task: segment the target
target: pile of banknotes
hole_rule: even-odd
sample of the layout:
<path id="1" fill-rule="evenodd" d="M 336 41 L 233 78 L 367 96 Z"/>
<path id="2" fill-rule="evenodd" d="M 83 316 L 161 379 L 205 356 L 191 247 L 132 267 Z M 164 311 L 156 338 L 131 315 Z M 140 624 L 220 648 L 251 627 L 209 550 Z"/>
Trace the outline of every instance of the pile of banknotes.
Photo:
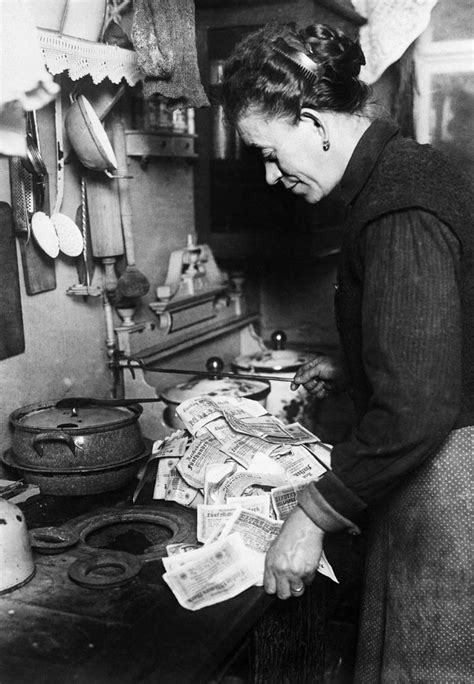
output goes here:
<path id="1" fill-rule="evenodd" d="M 166 570 L 163 577 L 181 605 L 189 610 L 196 610 L 231 598 L 252 586 L 263 584 L 265 555 L 287 517 L 297 504 L 298 492 L 329 469 L 331 448 L 299 423 L 285 424 L 271 414 L 258 402 L 243 398 L 202 396 L 183 401 L 176 410 L 185 428 L 155 443 L 150 461 L 157 463 L 153 498 L 171 501 L 197 509 L 197 544 L 172 544 L 167 547 L 168 555 L 163 561 Z M 336 581 L 334 573 L 323 553 L 318 571 Z"/>

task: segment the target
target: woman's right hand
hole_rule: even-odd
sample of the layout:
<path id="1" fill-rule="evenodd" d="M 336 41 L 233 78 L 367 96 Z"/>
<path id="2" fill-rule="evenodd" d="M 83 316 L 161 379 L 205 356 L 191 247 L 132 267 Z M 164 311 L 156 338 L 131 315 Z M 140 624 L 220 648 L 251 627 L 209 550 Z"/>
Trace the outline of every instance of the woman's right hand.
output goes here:
<path id="1" fill-rule="evenodd" d="M 327 356 L 319 355 L 300 367 L 294 377 L 291 386 L 291 390 L 296 390 L 299 385 L 303 385 L 308 392 L 319 399 L 325 398 L 330 393 L 340 391 L 344 388 L 344 376 L 341 366 L 333 359 Z"/>

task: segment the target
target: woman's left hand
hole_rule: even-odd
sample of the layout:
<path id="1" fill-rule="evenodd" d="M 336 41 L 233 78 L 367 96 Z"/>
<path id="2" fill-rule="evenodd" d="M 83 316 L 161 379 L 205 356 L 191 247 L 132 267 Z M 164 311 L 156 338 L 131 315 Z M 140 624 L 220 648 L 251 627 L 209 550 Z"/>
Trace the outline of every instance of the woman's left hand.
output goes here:
<path id="1" fill-rule="evenodd" d="M 297 371 L 291 385 L 291 390 L 296 390 L 301 384 L 311 394 L 319 399 L 323 399 L 331 393 L 341 392 L 345 387 L 345 383 L 343 371 L 339 363 L 334 359 L 325 355 L 318 355 L 301 366 Z"/>
<path id="2" fill-rule="evenodd" d="M 285 521 L 276 540 L 271 545 L 266 555 L 264 581 L 265 591 L 270 594 L 277 594 L 279 598 L 286 599 L 303 595 L 305 586 L 312 582 L 318 567 L 323 548 L 324 531 L 317 527 L 302 509 L 298 507 L 293 510 Z"/>

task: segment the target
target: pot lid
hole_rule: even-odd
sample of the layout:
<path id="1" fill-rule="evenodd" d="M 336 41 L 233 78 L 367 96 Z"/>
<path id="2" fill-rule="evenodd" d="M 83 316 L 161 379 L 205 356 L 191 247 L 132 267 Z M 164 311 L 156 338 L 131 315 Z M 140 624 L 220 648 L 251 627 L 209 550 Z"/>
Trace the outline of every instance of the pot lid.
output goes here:
<path id="1" fill-rule="evenodd" d="M 54 403 L 30 405 L 17 410 L 11 416 L 11 421 L 15 426 L 29 429 L 50 430 L 73 430 L 84 431 L 84 429 L 95 429 L 101 427 L 118 427 L 131 420 L 134 421 L 143 411 L 140 405 L 125 407 L 87 406 L 74 410 L 67 408 L 57 409 Z"/>
<path id="2" fill-rule="evenodd" d="M 310 360 L 311 356 L 297 351 L 285 348 L 287 337 L 285 332 L 280 329 L 272 333 L 271 338 L 272 349 L 266 349 L 260 350 L 253 354 L 239 356 L 234 360 L 233 365 L 239 370 L 251 371 L 268 373 L 277 372 L 294 372 L 303 364 Z"/>
<path id="3" fill-rule="evenodd" d="M 234 360 L 234 366 L 240 370 L 271 373 L 274 372 L 291 372 L 295 371 L 303 364 L 310 360 L 311 356 L 292 350 L 275 350 L 259 351 L 251 355 L 241 355 Z"/>
<path id="4" fill-rule="evenodd" d="M 161 394 L 162 398 L 166 401 L 178 404 L 188 399 L 202 395 L 215 396 L 224 396 L 244 397 L 250 399 L 258 400 L 267 396 L 270 390 L 269 384 L 264 381 L 242 380 L 235 378 L 219 378 L 217 379 L 197 377 L 193 377 L 188 381 L 165 389 Z"/>

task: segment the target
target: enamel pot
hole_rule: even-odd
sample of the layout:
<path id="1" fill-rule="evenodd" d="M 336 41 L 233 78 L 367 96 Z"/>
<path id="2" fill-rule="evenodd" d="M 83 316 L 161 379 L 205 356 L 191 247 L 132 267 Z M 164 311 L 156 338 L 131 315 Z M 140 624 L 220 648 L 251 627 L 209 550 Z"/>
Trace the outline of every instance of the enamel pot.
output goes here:
<path id="1" fill-rule="evenodd" d="M 27 481 L 32 484 L 39 484 L 44 493 L 63 494 L 86 494 L 112 490 L 121 487 L 135 475 L 143 458 L 147 455 L 147 449 L 138 421 L 143 409 L 137 404 L 125 407 L 89 406 L 72 410 L 56 408 L 55 403 L 40 403 L 19 408 L 10 415 L 10 422 L 14 430 L 11 450 L 3 457 L 6 463 L 23 473 Z"/>

